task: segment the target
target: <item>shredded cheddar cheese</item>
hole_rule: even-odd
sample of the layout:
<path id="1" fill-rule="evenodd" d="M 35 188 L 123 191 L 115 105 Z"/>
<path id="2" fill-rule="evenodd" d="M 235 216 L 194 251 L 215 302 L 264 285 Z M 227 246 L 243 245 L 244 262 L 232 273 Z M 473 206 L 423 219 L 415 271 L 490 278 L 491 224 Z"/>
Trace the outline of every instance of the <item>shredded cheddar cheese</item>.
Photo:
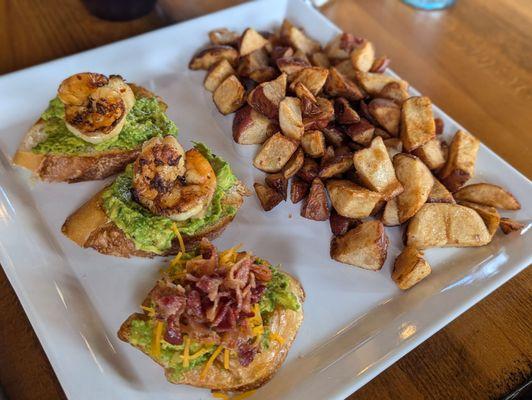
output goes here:
<path id="1" fill-rule="evenodd" d="M 220 253 L 220 263 L 223 264 L 231 264 L 236 262 L 237 255 L 237 251 L 242 247 L 242 243 L 237 245 L 229 249 L 225 250 Z"/>
<path id="2" fill-rule="evenodd" d="M 258 336 L 263 334 L 264 332 L 264 327 L 261 325 L 253 328 L 252 331 L 253 336 Z"/>
<path id="3" fill-rule="evenodd" d="M 170 261 L 170 266 L 172 266 L 172 267 L 180 263 L 181 258 L 183 254 L 181 251 Z"/>
<path id="4" fill-rule="evenodd" d="M 284 344 L 285 341 L 283 337 L 282 337 L 276 333 L 272 332 L 270 332 L 269 335 L 270 339 L 274 340 L 281 344 Z"/>
<path id="5" fill-rule="evenodd" d="M 154 317 L 155 315 L 155 310 L 154 308 L 141 305 L 140 308 L 145 311 L 147 312 L 149 317 Z"/>
<path id="6" fill-rule="evenodd" d="M 230 351 L 228 348 L 225 348 L 224 351 L 224 368 L 228 370 L 229 369 L 229 365 Z"/>
<path id="7" fill-rule="evenodd" d="M 233 397 L 232 400 L 242 400 L 247 398 L 253 395 L 256 391 L 257 390 L 253 390 L 245 392 L 244 392 L 240 394 Z"/>
<path id="8" fill-rule="evenodd" d="M 229 400 L 230 398 L 227 394 L 220 392 L 212 392 L 212 396 L 215 398 L 217 398 L 225 400 Z"/>
<path id="9" fill-rule="evenodd" d="M 200 379 L 204 380 L 208 371 L 212 365 L 215 359 L 216 359 L 223 349 L 223 345 L 219 345 L 218 347 L 211 356 L 205 365 L 202 371 L 201 370 Z"/>
<path id="10" fill-rule="evenodd" d="M 174 232 L 178 239 L 180 247 L 181 252 L 184 253 L 186 252 L 184 242 L 182 236 L 177 227 L 174 223 L 172 226 L 173 233 Z"/>
<path id="11" fill-rule="evenodd" d="M 156 322 L 155 331 L 152 339 L 151 352 L 154 357 L 159 358 L 160 356 L 160 347 L 163 328 L 163 322 L 159 321 Z"/>
<path id="12" fill-rule="evenodd" d="M 249 397 L 254 394 L 257 391 L 255 390 L 245 392 L 241 393 L 234 396 L 230 396 L 229 394 L 221 392 L 213 392 L 211 393 L 214 398 L 216 398 L 226 400 L 243 400 Z"/>
<path id="13" fill-rule="evenodd" d="M 183 365 L 185 368 L 189 367 L 189 356 L 190 338 L 187 336 L 185 336 L 184 339 L 184 348 L 183 361 Z"/>

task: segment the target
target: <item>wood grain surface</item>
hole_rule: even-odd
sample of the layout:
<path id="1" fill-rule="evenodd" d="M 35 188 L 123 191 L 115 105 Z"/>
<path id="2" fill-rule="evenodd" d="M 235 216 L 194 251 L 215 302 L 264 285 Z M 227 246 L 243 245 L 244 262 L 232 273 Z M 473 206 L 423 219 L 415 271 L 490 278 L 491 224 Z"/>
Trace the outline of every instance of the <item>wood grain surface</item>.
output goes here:
<path id="1" fill-rule="evenodd" d="M 435 12 L 416 11 L 397 0 L 335 0 L 324 6 L 324 13 L 343 29 L 371 39 L 380 53 L 391 57 L 392 68 L 528 177 L 532 176 L 530 153 L 532 141 L 532 3 L 528 0 L 459 0 L 451 10 Z M 498 399 L 532 376 L 532 272 L 529 268 L 493 293 L 352 395 L 349 399 Z M 129 22 L 106 22 L 91 16 L 78 0 L 0 0 L 0 74 L 12 71 L 128 37 L 166 25 L 173 19 L 188 18 L 238 2 L 229 0 L 219 2 L 175 0 L 161 0 L 157 9 L 148 16 Z M 65 396 L 11 286 L 0 268 L 0 381 L 9 399 L 61 399 Z"/>

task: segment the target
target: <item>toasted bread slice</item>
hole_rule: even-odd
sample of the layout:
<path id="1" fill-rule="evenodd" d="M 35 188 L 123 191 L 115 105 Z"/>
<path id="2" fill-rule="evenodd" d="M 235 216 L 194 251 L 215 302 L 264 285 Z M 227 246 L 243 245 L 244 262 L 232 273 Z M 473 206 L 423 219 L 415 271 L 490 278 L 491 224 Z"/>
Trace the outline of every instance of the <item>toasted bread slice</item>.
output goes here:
<path id="1" fill-rule="evenodd" d="M 269 321 L 268 326 L 271 332 L 274 332 L 283 339 L 283 343 L 271 339 L 269 347 L 258 353 L 248 367 L 241 366 L 237 360 L 230 360 L 230 369 L 224 369 L 222 364 L 215 362 L 204 379 L 200 377 L 202 366 L 196 367 L 184 372 L 178 380 L 172 377 L 172 370 L 151 355 L 148 350 L 137 345 L 132 345 L 147 355 L 164 368 L 166 377 L 171 383 L 187 385 L 214 390 L 230 392 L 242 392 L 255 389 L 268 382 L 282 365 L 303 321 L 303 309 L 301 306 L 297 312 L 287 309 L 276 309 Z M 118 332 L 118 338 L 130 344 L 130 337 L 132 321 L 140 319 L 146 320 L 150 318 L 146 314 L 134 313 L 122 325 Z M 291 291 L 298 297 L 300 303 L 303 303 L 305 295 L 300 283 L 294 278 L 289 275 Z"/>
<path id="2" fill-rule="evenodd" d="M 141 145 L 131 150 L 112 150 L 86 155 L 58 155 L 34 153 L 31 149 L 47 138 L 44 130 L 45 120 L 39 119 L 26 134 L 13 158 L 13 164 L 23 167 L 31 171 L 42 180 L 52 182 L 67 182 L 71 183 L 83 181 L 104 179 L 121 171 L 139 155 Z M 133 84 L 129 84 L 137 99 L 141 97 L 151 98 L 155 96 L 165 111 L 167 106 L 160 98 L 145 88 Z"/>
<path id="3" fill-rule="evenodd" d="M 152 257 L 158 254 L 137 249 L 133 241 L 113 222 L 107 217 L 102 204 L 102 195 L 106 188 L 104 188 L 67 218 L 61 229 L 64 234 L 80 246 L 86 248 L 92 248 L 103 254 L 124 257 L 136 256 L 141 257 Z M 212 225 L 192 236 L 182 235 L 187 250 L 195 248 L 204 236 L 210 240 L 217 238 L 234 217 L 234 215 L 221 218 L 216 224 Z M 225 204 L 240 207 L 243 202 L 243 195 L 245 191 L 242 184 L 237 184 L 231 192 L 225 195 L 221 202 Z M 162 256 L 177 254 L 180 250 L 177 238 L 172 243 L 172 247 L 165 252 Z"/>

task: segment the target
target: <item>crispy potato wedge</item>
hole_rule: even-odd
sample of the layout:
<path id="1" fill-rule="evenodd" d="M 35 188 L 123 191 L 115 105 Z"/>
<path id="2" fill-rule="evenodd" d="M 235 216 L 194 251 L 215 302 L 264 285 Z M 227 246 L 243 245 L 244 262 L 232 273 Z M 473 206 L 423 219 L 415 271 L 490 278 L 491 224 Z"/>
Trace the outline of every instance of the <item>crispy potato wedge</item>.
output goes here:
<path id="1" fill-rule="evenodd" d="M 278 72 L 275 68 L 268 66 L 266 67 L 257 69 L 253 71 L 249 74 L 249 78 L 254 81 L 260 83 L 268 82 L 269 81 L 273 80 L 279 76 Z"/>
<path id="2" fill-rule="evenodd" d="M 353 66 L 350 60 L 350 58 L 339 63 L 334 66 L 337 70 L 340 73 L 349 80 L 354 81 L 356 80 L 356 71 Z"/>
<path id="3" fill-rule="evenodd" d="M 301 108 L 303 116 L 310 116 L 319 114 L 321 111 L 316 98 L 305 86 L 305 85 L 298 81 L 294 87 L 294 92 L 301 102 Z"/>
<path id="4" fill-rule="evenodd" d="M 308 219 L 319 221 L 324 221 L 329 219 L 330 214 L 327 201 L 327 196 L 323 182 L 319 178 L 315 178 L 312 182 L 308 195 L 301 209 L 301 216 Z"/>
<path id="5" fill-rule="evenodd" d="M 517 199 L 509 192 L 497 185 L 486 183 L 479 183 L 475 184 L 471 184 L 463 187 L 453 194 L 456 200 L 472 202 L 489 206 L 504 210 L 517 210 L 521 209 L 521 206 Z"/>
<path id="6" fill-rule="evenodd" d="M 391 160 L 397 154 L 402 152 L 402 141 L 398 138 L 390 138 L 386 139 L 382 139 L 387 149 L 389 155 Z"/>
<path id="7" fill-rule="evenodd" d="M 293 56 L 285 57 L 277 59 L 276 64 L 280 71 L 286 73 L 289 82 L 291 82 L 298 73 L 305 68 L 311 67 L 311 64 L 307 61 L 303 59 Z"/>
<path id="8" fill-rule="evenodd" d="M 347 171 L 352 168 L 353 164 L 353 159 L 351 154 L 347 154 L 343 155 L 335 155 L 331 158 L 323 162 L 319 173 L 319 177 L 323 179 L 331 178 L 341 174 Z"/>
<path id="9" fill-rule="evenodd" d="M 300 51 L 306 54 L 311 54 L 321 50 L 320 44 L 307 36 L 298 28 L 294 26 L 290 23 L 286 24 L 286 19 L 281 30 L 281 38 L 288 44 L 295 49 Z"/>
<path id="10" fill-rule="evenodd" d="M 396 196 L 403 191 L 403 187 L 396 177 L 395 171 L 385 146 L 381 137 L 377 137 L 372 140 L 370 147 L 355 152 L 353 156 L 354 166 L 360 179 L 366 187 L 374 191 L 381 193 L 386 201 Z"/>
<path id="11" fill-rule="evenodd" d="M 426 143 L 435 137 L 435 128 L 431 100 L 427 97 L 416 97 L 409 97 L 402 105 L 401 112 L 401 140 L 406 151 L 410 152 Z"/>
<path id="12" fill-rule="evenodd" d="M 214 92 L 221 83 L 230 76 L 235 74 L 234 70 L 230 63 L 226 59 L 222 59 L 217 63 L 213 65 L 206 75 L 204 82 L 204 86 L 209 92 Z"/>
<path id="13" fill-rule="evenodd" d="M 321 52 L 314 52 L 316 53 L 312 53 L 309 57 L 311 64 L 314 66 L 325 68 L 329 68 L 331 64 L 330 63 L 329 59 L 325 53 Z"/>
<path id="14" fill-rule="evenodd" d="M 495 234 L 499 226 L 501 218 L 497 210 L 493 207 L 470 202 L 466 201 L 458 201 L 457 204 L 468 207 L 476 211 L 480 216 L 483 220 L 486 226 L 491 237 Z"/>
<path id="15" fill-rule="evenodd" d="M 305 158 L 303 150 L 300 146 L 291 157 L 288 162 L 284 166 L 282 171 L 285 178 L 288 179 L 296 175 L 298 171 L 302 168 Z"/>
<path id="16" fill-rule="evenodd" d="M 335 112 L 336 120 L 339 124 L 351 124 L 355 123 L 360 122 L 360 117 L 358 114 L 350 104 L 348 100 L 343 97 L 340 97 L 334 100 L 334 108 Z"/>
<path id="17" fill-rule="evenodd" d="M 268 174 L 265 178 L 266 185 L 280 193 L 283 197 L 283 200 L 286 200 L 287 196 L 288 182 L 283 173 L 276 173 L 272 174 Z"/>
<path id="18" fill-rule="evenodd" d="M 351 61 L 354 68 L 359 71 L 368 72 L 372 67 L 375 60 L 375 51 L 374 47 L 372 43 L 368 41 L 364 41 L 361 45 L 356 47 L 351 51 L 350 56 Z"/>
<path id="19" fill-rule="evenodd" d="M 357 37 L 350 33 L 343 33 L 339 34 L 329 42 L 325 48 L 325 53 L 332 61 L 347 60 L 351 64 L 350 57 L 350 53 L 355 47 L 359 46 L 364 42 L 364 38 Z"/>
<path id="20" fill-rule="evenodd" d="M 301 103 L 299 99 L 295 97 L 286 97 L 279 103 L 279 122 L 281 130 L 286 136 L 296 140 L 301 140 L 304 132 L 304 128 L 301 109 Z"/>
<path id="21" fill-rule="evenodd" d="M 350 101 L 356 101 L 361 99 L 365 96 L 354 82 L 350 80 L 340 72 L 335 67 L 331 67 L 325 84 L 325 92 L 329 95 L 333 97 L 343 97 Z"/>
<path id="22" fill-rule="evenodd" d="M 255 183 L 254 186 L 257 196 L 264 211 L 269 211 L 275 207 L 283 201 L 283 195 L 276 190 L 266 185 L 259 183 Z"/>
<path id="23" fill-rule="evenodd" d="M 240 41 L 239 52 L 241 57 L 249 54 L 255 51 L 264 47 L 268 42 L 262 35 L 255 30 L 251 28 L 247 28 L 243 33 Z"/>
<path id="24" fill-rule="evenodd" d="M 391 61 L 388 57 L 384 56 L 375 59 L 371 68 L 368 72 L 377 73 L 383 73 L 388 67 Z"/>
<path id="25" fill-rule="evenodd" d="M 337 179 L 332 179 L 326 182 L 327 190 L 329 194 L 333 208 L 342 216 L 350 218 L 364 218 L 370 216 L 376 205 L 381 199 L 381 195 L 357 185 L 349 180 Z"/>
<path id="26" fill-rule="evenodd" d="M 517 221 L 510 218 L 502 217 L 500 221 L 500 227 L 504 234 L 508 234 L 515 231 L 519 231 L 523 229 L 525 225 Z"/>
<path id="27" fill-rule="evenodd" d="M 383 224 L 379 221 L 375 220 L 371 220 L 363 223 L 350 230 L 345 235 L 334 237 L 331 242 L 331 258 L 339 262 L 371 270 L 380 270 L 386 259 L 389 240 L 385 232 Z"/>
<path id="28" fill-rule="evenodd" d="M 235 112 L 244 104 L 245 100 L 244 98 L 245 90 L 243 85 L 235 75 L 231 75 L 222 82 L 216 89 L 213 94 L 213 101 L 220 112 L 225 115 Z"/>
<path id="29" fill-rule="evenodd" d="M 307 67 L 302 69 L 294 75 L 294 77 L 290 86 L 290 89 L 295 92 L 295 86 L 299 83 L 303 84 L 311 93 L 315 96 L 321 91 L 327 79 L 329 72 L 327 69 L 319 67 Z"/>
<path id="30" fill-rule="evenodd" d="M 311 115 L 303 113 L 303 123 L 306 130 L 311 130 L 316 129 L 321 130 L 328 126 L 330 122 L 334 120 L 334 109 L 333 105 L 331 101 L 325 98 L 321 97 L 317 97 L 317 104 L 319 108 L 319 112 Z"/>
<path id="31" fill-rule="evenodd" d="M 306 197 L 309 191 L 310 185 L 309 183 L 296 176 L 294 176 L 291 183 L 290 192 L 290 196 L 292 203 L 296 204 L 302 200 Z"/>
<path id="32" fill-rule="evenodd" d="M 333 209 L 330 216 L 329 221 L 331 229 L 332 234 L 336 236 L 343 235 L 350 229 L 357 226 L 362 222 L 359 220 L 345 217 L 340 215 Z"/>
<path id="33" fill-rule="evenodd" d="M 284 99 L 286 91 L 287 77 L 283 72 L 279 77 L 272 81 L 261 83 L 249 93 L 247 100 L 248 104 L 258 112 L 274 120 L 278 119 L 279 106 L 280 102 Z"/>
<path id="34" fill-rule="evenodd" d="M 401 153 L 394 156 L 393 160 L 393 164 L 397 178 L 402 185 L 404 189 L 397 197 L 397 202 L 399 218 L 399 222 L 402 223 L 413 217 L 425 203 L 432 188 L 434 181 L 433 177 L 430 171 L 424 163 L 416 157 L 408 154 Z"/>
<path id="35" fill-rule="evenodd" d="M 264 69 L 269 66 L 269 56 L 265 49 L 258 49 L 257 50 L 239 58 L 237 69 L 238 75 L 242 77 L 251 77 L 251 75 L 254 71 Z"/>
<path id="36" fill-rule="evenodd" d="M 394 82 L 399 84 L 404 90 L 408 90 L 408 84 L 407 82 L 391 76 L 380 73 L 376 73 L 357 71 L 355 73 L 356 82 L 369 94 L 373 96 L 377 96 L 382 91 L 384 87 L 390 83 Z"/>
<path id="37" fill-rule="evenodd" d="M 368 105 L 368 110 L 371 115 L 378 123 L 381 126 L 389 133 L 393 136 L 398 136 L 399 132 L 399 125 L 401 117 L 401 109 L 393 100 L 378 98 L 374 98 Z"/>
<path id="38" fill-rule="evenodd" d="M 294 51 L 292 47 L 288 46 L 274 46 L 272 50 L 270 55 L 273 62 L 275 62 L 279 59 L 281 58 L 290 57 L 294 55 Z"/>
<path id="39" fill-rule="evenodd" d="M 365 147 L 369 146 L 374 137 L 375 127 L 369 122 L 362 117 L 358 123 L 350 124 L 345 127 L 345 131 L 346 135 L 350 137 L 352 141 Z"/>
<path id="40" fill-rule="evenodd" d="M 400 225 L 398 206 L 397 201 L 397 196 L 387 201 L 382 215 L 381 220 L 385 226 L 396 226 Z"/>
<path id="41" fill-rule="evenodd" d="M 208 70 L 212 66 L 221 60 L 226 59 L 230 64 L 234 66 L 238 58 L 238 51 L 234 48 L 230 46 L 220 45 L 212 46 L 199 51 L 199 52 L 194 55 L 189 63 L 189 68 L 193 70 L 201 70 L 199 69 Z"/>
<path id="42" fill-rule="evenodd" d="M 433 247 L 473 247 L 486 245 L 490 242 L 491 237 L 484 222 L 477 212 L 467 207 L 455 204 L 441 203 L 426 203 L 410 221 L 406 233 L 406 244 L 421 249 Z"/>
<path id="43" fill-rule="evenodd" d="M 438 175 L 442 183 L 453 193 L 460 189 L 474 174 L 476 160 L 477 154 L 480 144 L 479 140 L 467 132 L 459 130 L 455 135 L 450 145 L 446 163 L 440 171 Z"/>
<path id="44" fill-rule="evenodd" d="M 211 30 L 208 34 L 210 40 L 213 45 L 230 45 L 232 46 L 237 44 L 240 39 L 240 35 L 233 31 L 231 31 L 226 28 L 220 28 L 218 29 Z"/>
<path id="45" fill-rule="evenodd" d="M 431 273 L 431 268 L 427 261 L 423 257 L 423 252 L 411 246 L 406 246 L 395 261 L 392 273 L 392 278 L 399 288 L 403 290 L 407 290 L 419 282 Z"/>
<path id="46" fill-rule="evenodd" d="M 304 160 L 303 165 L 298 172 L 297 175 L 304 180 L 309 183 L 310 183 L 318 176 L 319 172 L 319 167 L 317 162 L 313 159 L 305 156 Z"/>
<path id="47" fill-rule="evenodd" d="M 427 203 L 455 203 L 455 200 L 453 196 L 441 182 L 437 179 L 433 177 L 434 179 L 434 183 L 430 193 L 427 199 Z"/>
<path id="48" fill-rule="evenodd" d="M 442 167 L 445 163 L 444 155 L 442 149 L 440 141 L 436 138 L 430 140 L 413 151 L 413 154 L 420 158 L 430 170 L 436 170 Z"/>
<path id="49" fill-rule="evenodd" d="M 248 145 L 251 144 L 261 144 L 278 130 L 278 127 L 270 120 L 265 116 L 256 111 L 247 104 L 236 112 L 232 126 L 233 138 L 236 143 Z"/>
<path id="50" fill-rule="evenodd" d="M 396 138 L 392 138 L 392 137 L 388 132 L 381 128 L 377 127 L 375 127 L 375 129 L 374 136 L 378 136 L 382 137 L 385 142 L 388 139 L 398 139 Z M 401 143 L 401 150 L 402 148 L 402 141 Z M 396 147 L 395 145 L 394 143 L 394 147 Z M 395 143 L 397 142 L 392 142 Z"/>
<path id="51" fill-rule="evenodd" d="M 406 100 L 410 97 L 405 87 L 397 82 L 391 82 L 384 86 L 382 90 L 379 92 L 378 97 L 388 99 L 393 101 L 400 106 Z"/>
<path id="52" fill-rule="evenodd" d="M 345 145 L 346 137 L 345 133 L 343 132 L 337 127 L 333 125 L 331 125 L 322 129 L 326 140 L 326 143 L 331 145 L 336 148 L 340 147 Z"/>
<path id="53" fill-rule="evenodd" d="M 322 132 L 318 130 L 312 130 L 305 132 L 301 139 L 301 146 L 306 154 L 311 157 L 316 158 L 322 157 L 325 153 L 325 140 L 324 136 Z"/>
<path id="54" fill-rule="evenodd" d="M 265 172 L 273 173 L 281 171 L 298 147 L 298 143 L 292 139 L 285 136 L 278 132 L 266 140 L 254 159 L 253 163 L 255 167 Z"/>

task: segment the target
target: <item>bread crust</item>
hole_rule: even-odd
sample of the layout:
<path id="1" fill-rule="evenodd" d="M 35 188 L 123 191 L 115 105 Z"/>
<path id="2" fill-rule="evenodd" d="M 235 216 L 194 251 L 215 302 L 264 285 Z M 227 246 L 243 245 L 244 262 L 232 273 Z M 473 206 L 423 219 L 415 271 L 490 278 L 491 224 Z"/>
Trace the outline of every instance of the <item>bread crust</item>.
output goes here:
<path id="1" fill-rule="evenodd" d="M 130 163 L 134 161 L 140 152 L 141 146 L 131 150 L 113 150 L 102 152 L 92 155 L 58 155 L 33 153 L 27 144 L 30 140 L 30 136 L 42 130 L 45 122 L 40 118 L 26 134 L 13 158 L 13 164 L 23 167 L 31 171 L 41 180 L 51 182 L 65 182 L 72 183 L 93 180 L 101 180 L 120 172 Z M 160 98 L 145 88 L 133 84 L 129 84 L 136 97 L 145 97 L 149 98 L 156 97 L 163 109 L 166 110 L 167 106 Z"/>
<path id="2" fill-rule="evenodd" d="M 176 384 L 184 384 L 196 387 L 227 392 L 243 392 L 256 389 L 268 382 L 282 365 L 303 321 L 303 306 L 297 311 L 285 309 L 279 309 L 275 310 L 270 320 L 269 329 L 285 339 L 282 344 L 274 340 L 270 341 L 269 348 L 258 353 L 250 365 L 242 368 L 236 359 L 231 360 L 229 370 L 224 369 L 222 365 L 215 361 L 204 380 L 200 378 L 202 367 L 194 368 L 183 373 L 180 379 L 174 379 L 171 375 L 172 370 L 158 361 L 150 354 L 138 346 L 132 345 L 150 357 L 165 369 L 165 375 L 169 382 Z M 125 342 L 129 343 L 132 321 L 138 319 L 148 320 L 150 318 L 145 314 L 136 313 L 131 315 L 121 326 L 117 334 L 119 338 Z M 290 287 L 292 291 L 298 298 L 302 305 L 305 297 L 303 288 L 295 278 L 287 274 L 290 279 Z M 148 297 L 145 302 L 149 301 Z"/>
<path id="3" fill-rule="evenodd" d="M 91 198 L 76 211 L 66 219 L 61 229 L 63 234 L 80 246 L 86 248 L 92 248 L 103 254 L 124 257 L 128 258 L 132 256 L 145 257 L 153 257 L 159 254 L 136 249 L 133 241 L 113 222 L 109 219 L 104 210 L 102 195 L 106 187 Z M 195 248 L 204 237 L 210 240 L 216 239 L 235 216 L 227 216 L 220 219 L 216 224 L 212 225 L 192 236 L 182 235 L 187 251 Z M 224 197 L 222 202 L 239 208 L 244 200 L 237 184 L 235 189 Z M 180 250 L 179 242 L 177 238 L 172 241 L 172 246 L 161 256 L 176 255 Z"/>

